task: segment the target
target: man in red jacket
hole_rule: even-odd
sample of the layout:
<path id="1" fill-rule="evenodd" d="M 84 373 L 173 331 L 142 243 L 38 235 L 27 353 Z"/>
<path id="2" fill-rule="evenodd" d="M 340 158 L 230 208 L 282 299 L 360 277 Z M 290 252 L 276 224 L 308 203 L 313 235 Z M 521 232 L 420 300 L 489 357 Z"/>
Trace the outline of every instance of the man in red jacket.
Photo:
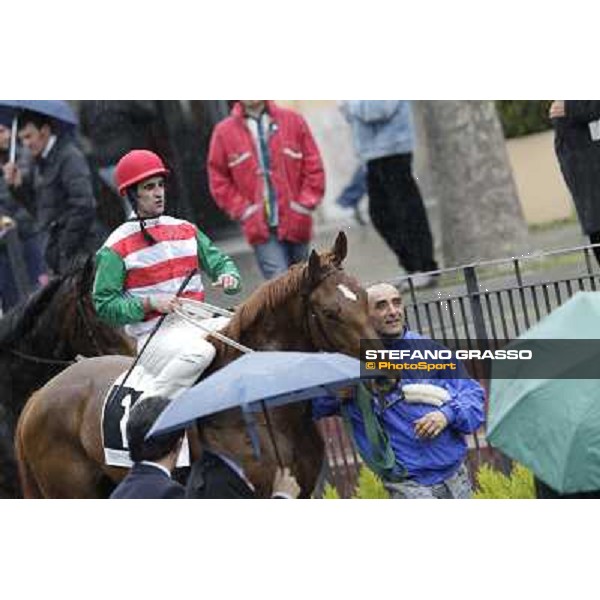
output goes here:
<path id="1" fill-rule="evenodd" d="M 308 244 L 312 236 L 312 212 L 323 198 L 325 183 L 324 171 L 320 154 L 306 121 L 297 112 L 279 107 L 273 101 L 257 100 L 244 100 L 235 103 L 230 116 L 216 126 L 211 139 L 208 162 L 208 172 L 211 192 L 217 204 L 231 219 L 240 221 L 247 241 L 253 246 L 262 275 L 268 280 L 286 271 L 290 265 L 307 259 Z"/>

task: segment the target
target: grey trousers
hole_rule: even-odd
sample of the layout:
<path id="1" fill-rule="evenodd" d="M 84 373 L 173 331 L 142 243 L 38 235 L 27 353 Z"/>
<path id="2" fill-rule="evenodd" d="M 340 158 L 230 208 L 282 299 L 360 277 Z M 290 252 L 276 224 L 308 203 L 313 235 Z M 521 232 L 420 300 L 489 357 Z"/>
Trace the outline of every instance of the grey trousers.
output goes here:
<path id="1" fill-rule="evenodd" d="M 430 486 L 420 484 L 413 480 L 409 479 L 399 482 L 384 482 L 384 486 L 388 491 L 392 499 L 471 499 L 472 490 L 468 472 L 466 465 L 463 463 L 456 473 L 441 483 Z"/>

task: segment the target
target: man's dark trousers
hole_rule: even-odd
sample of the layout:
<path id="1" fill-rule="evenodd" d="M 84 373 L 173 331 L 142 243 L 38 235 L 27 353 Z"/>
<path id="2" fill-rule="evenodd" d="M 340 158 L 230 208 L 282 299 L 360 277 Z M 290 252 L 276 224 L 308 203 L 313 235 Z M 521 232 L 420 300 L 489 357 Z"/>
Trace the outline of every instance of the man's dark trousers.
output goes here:
<path id="1" fill-rule="evenodd" d="M 388 156 L 368 161 L 367 165 L 369 205 L 369 212 L 373 225 L 396 255 L 400 264 L 410 273 L 436 270 L 438 267 L 433 257 L 433 240 L 422 197 L 412 174 L 412 153 L 407 153 Z"/>

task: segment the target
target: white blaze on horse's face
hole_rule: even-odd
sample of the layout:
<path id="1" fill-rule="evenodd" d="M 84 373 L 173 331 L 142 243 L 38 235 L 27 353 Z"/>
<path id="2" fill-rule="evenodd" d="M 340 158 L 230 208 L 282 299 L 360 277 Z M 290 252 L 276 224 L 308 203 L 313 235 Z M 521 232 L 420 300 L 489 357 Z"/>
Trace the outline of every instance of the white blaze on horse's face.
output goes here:
<path id="1" fill-rule="evenodd" d="M 356 294 L 349 289 L 346 285 L 342 284 L 338 284 L 337 287 L 344 296 L 346 298 L 351 301 L 356 302 L 358 301 L 358 298 Z"/>

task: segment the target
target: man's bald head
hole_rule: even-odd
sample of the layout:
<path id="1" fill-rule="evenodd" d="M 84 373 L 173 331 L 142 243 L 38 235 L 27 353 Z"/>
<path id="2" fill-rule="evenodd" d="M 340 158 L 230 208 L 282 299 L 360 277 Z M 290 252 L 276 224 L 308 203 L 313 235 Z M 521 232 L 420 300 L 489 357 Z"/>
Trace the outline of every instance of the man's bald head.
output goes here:
<path id="1" fill-rule="evenodd" d="M 367 287 L 369 317 L 373 326 L 380 337 L 397 337 L 401 334 L 404 327 L 405 320 L 404 307 L 401 295 L 397 288 L 390 284 L 386 283 L 379 283 Z"/>

